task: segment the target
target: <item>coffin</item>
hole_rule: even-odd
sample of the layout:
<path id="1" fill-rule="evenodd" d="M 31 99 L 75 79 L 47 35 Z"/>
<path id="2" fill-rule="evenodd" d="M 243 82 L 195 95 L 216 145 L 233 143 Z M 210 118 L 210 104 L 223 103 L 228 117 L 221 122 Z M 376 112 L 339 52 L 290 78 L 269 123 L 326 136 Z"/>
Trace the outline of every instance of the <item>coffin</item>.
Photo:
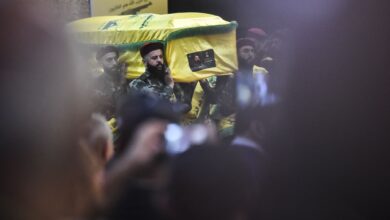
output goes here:
<path id="1" fill-rule="evenodd" d="M 140 47 L 147 42 L 163 42 L 165 49 L 165 58 L 167 63 L 176 82 L 191 82 L 216 75 L 223 75 L 232 73 L 237 70 L 236 39 L 236 34 L 237 22 L 228 22 L 217 16 L 203 13 L 176 13 L 163 15 L 151 14 L 144 14 L 121 16 L 115 16 L 93 17 L 79 20 L 72 22 L 67 26 L 78 42 L 86 46 L 95 52 L 100 47 L 107 45 L 113 45 L 119 48 L 121 52 L 120 60 L 127 63 L 127 78 L 131 79 L 137 77 L 144 72 L 145 68 L 143 64 L 139 51 Z"/>

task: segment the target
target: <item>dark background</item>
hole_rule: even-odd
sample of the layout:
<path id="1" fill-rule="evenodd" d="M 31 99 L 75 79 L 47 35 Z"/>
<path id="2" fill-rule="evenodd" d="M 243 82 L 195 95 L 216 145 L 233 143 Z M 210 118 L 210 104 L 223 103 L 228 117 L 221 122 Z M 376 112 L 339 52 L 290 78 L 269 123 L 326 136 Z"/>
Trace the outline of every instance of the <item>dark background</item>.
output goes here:
<path id="1" fill-rule="evenodd" d="M 168 0 L 168 7 L 169 13 L 182 12 L 203 12 L 217 15 L 228 21 L 237 21 L 239 25 L 238 30 L 239 35 L 245 30 L 251 27 L 260 27 L 267 31 L 272 31 L 276 29 L 283 28 L 286 26 L 283 17 L 277 14 L 272 5 L 273 3 L 269 0 L 226 0 L 222 1 L 212 0 Z"/>
<path id="2" fill-rule="evenodd" d="M 276 59 L 275 71 L 271 72 L 271 77 L 277 82 L 287 79 L 286 92 L 281 94 L 282 100 L 276 112 L 278 120 L 267 144 L 272 160 L 271 172 L 274 178 L 266 190 L 270 195 L 264 197 L 270 214 L 268 219 L 362 219 L 390 219 L 390 173 L 390 147 L 390 101 L 389 77 L 390 37 L 390 2 L 385 0 L 369 1 L 363 0 L 243 0 L 207 1 L 171 0 L 169 4 L 170 13 L 187 11 L 212 13 L 220 16 L 226 20 L 236 20 L 239 24 L 239 33 L 251 26 L 263 27 L 267 32 L 286 27 L 292 32 L 286 37 L 282 55 Z"/>

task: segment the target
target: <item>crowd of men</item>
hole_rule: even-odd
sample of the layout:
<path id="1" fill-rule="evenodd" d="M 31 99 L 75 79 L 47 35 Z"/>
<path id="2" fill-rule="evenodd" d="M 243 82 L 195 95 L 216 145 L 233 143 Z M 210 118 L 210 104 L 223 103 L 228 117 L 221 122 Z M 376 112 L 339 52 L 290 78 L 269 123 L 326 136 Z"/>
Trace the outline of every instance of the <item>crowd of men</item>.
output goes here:
<path id="1" fill-rule="evenodd" d="M 156 42 L 145 43 L 139 50 L 146 71 L 137 78 L 130 80 L 125 77 L 126 68 L 132 67 L 119 62 L 120 52 L 115 46 L 105 46 L 97 50 L 96 59 L 104 72 L 95 79 L 93 86 L 94 111 L 104 115 L 106 120 L 114 118 L 118 121 L 114 138 L 107 129 L 102 116 L 94 115 L 90 121 L 86 138 L 86 145 L 97 159 L 100 169 L 105 175 L 104 192 L 99 201 L 102 212 L 95 214 L 111 219 L 255 219 L 262 215 L 258 207 L 261 203 L 261 187 L 267 178 L 267 153 L 264 145 L 266 133 L 265 123 L 270 108 L 276 104 L 276 99 L 269 101 L 273 94 L 268 91 L 268 84 L 271 73 L 264 66 L 271 67 L 275 59 L 270 57 L 269 50 L 279 50 L 278 46 L 267 44 L 276 36 L 268 36 L 261 28 L 251 28 L 246 32 L 246 36 L 237 40 L 238 70 L 230 75 L 214 77 L 191 83 L 175 83 L 164 57 L 164 44 Z M 180 126 L 191 109 L 191 101 L 197 82 L 203 90 L 201 111 L 206 112 L 192 122 L 204 124 L 200 131 Z M 186 141 L 178 142 L 177 149 L 167 149 L 172 146 L 166 132 L 170 123 L 175 123 L 183 130 Z M 191 136 L 199 136 L 202 132 L 207 134 L 203 140 L 194 141 Z M 225 182 L 223 186 L 219 184 L 214 185 L 212 181 Z M 205 188 L 197 188 L 199 184 L 205 184 Z M 217 194 L 213 201 L 209 194 Z M 196 176 L 200 169 L 203 176 Z M 223 143 L 223 147 L 212 147 Z M 197 163 L 204 164 L 199 168 Z M 245 189 L 240 188 L 245 184 Z"/>
<path id="2" fill-rule="evenodd" d="M 96 59 L 104 71 L 96 80 L 93 88 L 96 111 L 104 115 L 107 120 L 114 117 L 119 121 L 114 140 L 105 126 L 101 116 L 93 116 L 88 134 L 88 145 L 98 157 L 98 161 L 109 162 L 108 168 L 101 167 L 107 177 L 105 187 L 109 195 L 105 199 L 110 205 L 104 208 L 109 219 L 159 219 L 163 218 L 194 219 L 256 219 L 259 213 L 256 208 L 261 202 L 259 188 L 267 174 L 264 143 L 265 128 L 258 116 L 264 119 L 267 112 L 263 110 L 275 103 L 265 105 L 265 101 L 271 94 L 266 90 L 270 73 L 262 66 L 265 61 L 269 63 L 274 61 L 264 49 L 268 38 L 267 34 L 260 28 L 252 28 L 247 31 L 247 36 L 237 40 L 238 71 L 226 76 L 214 77 L 214 85 L 207 79 L 198 81 L 203 89 L 204 109 L 208 113 L 195 121 L 208 124 L 203 133 L 218 128 L 219 132 L 211 131 L 205 141 L 191 144 L 206 145 L 180 151 L 185 159 L 179 159 L 179 165 L 167 165 L 167 155 L 164 156 L 169 140 L 158 138 L 157 134 L 162 134 L 167 123 L 181 123 L 187 112 L 191 110 L 191 103 L 196 83 L 175 83 L 164 58 L 164 44 L 156 42 L 146 43 L 139 49 L 146 71 L 136 79 L 130 80 L 125 78 L 126 65 L 119 62 L 120 51 L 115 46 L 106 46 L 99 49 L 96 54 Z M 145 166 L 152 166 L 152 171 L 142 170 L 150 176 L 147 181 L 143 175 L 136 181 L 127 180 L 125 176 L 136 172 L 132 160 L 137 161 Z M 170 194 L 171 203 L 156 204 L 152 197 L 162 192 Z M 203 177 L 197 177 L 196 172 L 190 169 L 204 169 L 187 163 L 193 163 L 205 163 Z M 163 182 L 168 168 L 173 167 L 171 173 L 173 181 Z M 196 181 L 204 182 L 208 187 L 196 190 Z M 219 198 L 207 203 L 209 194 L 217 193 Z M 224 186 L 211 184 L 212 178 L 214 181 L 231 182 Z M 214 149 L 210 146 L 220 142 L 226 147 Z M 224 127 L 220 126 L 226 118 L 232 122 Z M 180 211 L 171 216 L 172 209 L 177 206 Z M 208 170 L 220 162 L 223 167 Z M 194 178 L 194 182 L 189 185 L 183 182 Z M 114 160 L 106 160 L 115 152 Z M 227 173 L 223 174 L 227 166 L 232 166 Z M 240 120 L 234 129 L 236 116 Z M 202 192 L 192 195 L 191 190 Z M 214 112 L 210 111 L 210 105 L 214 105 Z M 247 185 L 244 190 L 236 187 Z M 171 191 L 166 191 L 165 187 L 172 187 Z M 230 178 L 239 178 L 238 182 Z M 232 190 L 237 193 L 230 196 Z M 157 196 L 161 201 L 165 197 Z M 101 144 L 95 141 L 101 139 Z M 179 171 L 175 166 L 180 166 Z"/>
<path id="3" fill-rule="evenodd" d="M 108 120 L 116 117 L 115 109 L 119 104 L 120 100 L 129 95 L 136 94 L 144 94 L 169 101 L 174 104 L 174 108 L 178 113 L 183 115 L 182 122 L 187 118 L 185 114 L 192 110 L 192 99 L 197 82 L 201 85 L 203 92 L 201 99 L 203 103 L 200 107 L 203 115 L 196 115 L 195 122 L 211 121 L 217 125 L 221 138 L 232 139 L 236 109 L 237 105 L 260 105 L 270 99 L 268 84 L 270 72 L 265 67 L 272 69 L 272 65 L 275 61 L 271 56 L 271 50 L 275 51 L 279 50 L 279 45 L 274 45 L 271 41 L 282 40 L 280 36 L 269 36 L 261 28 L 249 28 L 246 33 L 246 37 L 237 40 L 238 71 L 226 76 L 213 77 L 189 83 L 175 83 L 164 57 L 164 44 L 157 42 L 145 43 L 139 50 L 146 71 L 136 79 L 126 79 L 126 68 L 132 67 L 119 62 L 120 50 L 113 46 L 105 46 L 99 49 L 96 54 L 96 59 L 104 72 L 97 77 L 94 87 L 95 93 L 93 98 L 97 111 L 104 115 Z M 242 90 L 249 91 L 249 97 L 242 93 Z M 213 108 L 209 109 L 212 104 Z"/>
<path id="4" fill-rule="evenodd" d="M 361 16 L 362 12 L 376 11 L 380 5 L 368 3 L 350 8 L 329 21 L 321 21 L 322 27 L 309 22 L 295 26 L 295 35 L 288 35 L 283 31 L 268 35 L 259 28 L 249 29 L 246 37 L 237 40 L 238 71 L 232 75 L 217 78 L 214 86 L 207 79 L 199 82 L 210 105 L 202 126 L 180 126 L 183 114 L 191 109 L 185 96 L 172 98 L 179 83 L 174 82 L 165 62 L 163 45 L 156 43 L 145 44 L 140 50 L 145 67 L 145 73 L 130 82 L 123 75 L 126 66 L 117 61 L 120 53 L 115 47 L 105 47 L 97 52 L 96 58 L 105 70 L 89 88 L 86 75 L 81 73 L 74 58 L 79 56 L 72 43 L 44 10 L 33 9 L 22 0 L 5 0 L 0 5 L 0 24 L 8 33 L 0 35 L 0 85 L 0 102 L 6 104 L 0 110 L 1 131 L 0 166 L 0 219 L 31 220 L 85 220 L 163 219 L 214 220 L 290 219 L 389 219 L 388 139 L 388 114 L 390 110 L 386 100 L 388 91 L 386 60 L 387 50 L 368 43 L 368 38 L 382 47 L 390 35 L 382 27 L 370 26 L 388 18 L 388 10 L 379 10 L 369 16 Z M 296 45 L 293 51 L 294 65 L 286 67 L 282 45 L 293 39 Z M 221 129 L 215 136 L 215 127 L 227 120 L 235 120 L 233 132 Z M 283 92 L 276 90 L 286 75 L 286 68 L 291 75 Z M 112 117 L 116 118 L 115 134 L 106 122 Z M 360 24 L 354 26 L 344 20 L 352 18 Z M 176 144 L 178 151 L 168 151 L 168 146 Z M 367 69 L 376 74 L 367 78 Z M 335 37 L 342 29 L 346 33 Z M 366 57 L 374 52 L 375 58 Z"/>

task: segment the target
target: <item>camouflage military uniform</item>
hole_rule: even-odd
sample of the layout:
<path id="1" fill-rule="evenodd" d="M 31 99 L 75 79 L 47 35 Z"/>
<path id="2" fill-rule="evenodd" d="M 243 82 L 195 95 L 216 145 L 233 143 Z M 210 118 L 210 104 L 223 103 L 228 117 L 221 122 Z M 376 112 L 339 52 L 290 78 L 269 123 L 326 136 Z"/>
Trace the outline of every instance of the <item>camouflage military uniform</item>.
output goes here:
<path id="1" fill-rule="evenodd" d="M 138 78 L 129 83 L 129 91 L 135 91 L 146 94 L 159 97 L 170 101 L 174 101 L 173 89 L 164 82 L 159 79 L 155 77 L 148 71 L 147 71 Z"/>
<path id="2" fill-rule="evenodd" d="M 233 134 L 235 119 L 235 106 L 236 108 L 235 99 L 235 79 L 233 75 L 228 76 L 220 76 L 216 79 L 214 88 L 208 89 L 206 95 L 209 103 L 215 104 L 210 107 L 210 117 L 217 125 L 218 132 L 220 137 L 225 140 L 232 138 Z"/>
<path id="3" fill-rule="evenodd" d="M 190 83 L 175 83 L 174 90 L 175 97 L 177 102 L 181 103 L 185 103 L 189 105 L 191 108 L 191 104 L 195 88 L 197 84 L 197 82 L 192 82 Z"/>
<path id="4" fill-rule="evenodd" d="M 218 111 L 219 117 L 225 117 L 230 115 L 234 113 L 236 105 L 235 100 L 235 79 L 233 75 L 229 76 L 221 76 L 217 78 L 215 89 L 214 88 L 215 94 L 215 102 L 218 108 Z"/>
<path id="5" fill-rule="evenodd" d="M 95 84 L 94 97 L 94 102 L 96 106 L 96 110 L 104 115 L 108 119 L 114 117 L 116 107 L 118 102 L 121 98 L 127 94 L 127 90 L 126 83 L 114 82 L 110 76 L 106 74 L 102 74 L 96 78 Z"/>

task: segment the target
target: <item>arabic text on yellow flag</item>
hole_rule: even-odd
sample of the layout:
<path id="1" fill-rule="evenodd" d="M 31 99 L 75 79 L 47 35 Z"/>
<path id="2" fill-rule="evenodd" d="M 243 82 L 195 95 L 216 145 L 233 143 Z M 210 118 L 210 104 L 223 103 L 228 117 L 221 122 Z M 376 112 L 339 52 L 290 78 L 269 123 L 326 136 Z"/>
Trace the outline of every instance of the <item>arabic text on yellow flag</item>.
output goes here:
<path id="1" fill-rule="evenodd" d="M 215 75 L 223 75 L 232 73 L 237 70 L 236 39 L 236 30 L 237 24 L 234 22 L 228 22 L 217 16 L 203 13 L 178 13 L 165 15 L 149 14 L 143 14 L 127 16 L 118 16 L 96 17 L 79 20 L 69 24 L 70 30 L 74 33 L 77 40 L 83 44 L 98 48 L 105 45 L 114 45 L 122 50 L 120 60 L 128 64 L 127 75 L 128 78 L 135 78 L 144 72 L 145 68 L 138 49 L 146 42 L 160 42 L 164 44 L 165 48 L 165 58 L 175 81 L 180 82 L 190 82 L 206 78 Z"/>
<path id="2" fill-rule="evenodd" d="M 91 16 L 102 16 L 115 15 L 128 14 L 149 13 L 164 14 L 168 13 L 168 0 L 90 0 L 91 10 Z"/>

